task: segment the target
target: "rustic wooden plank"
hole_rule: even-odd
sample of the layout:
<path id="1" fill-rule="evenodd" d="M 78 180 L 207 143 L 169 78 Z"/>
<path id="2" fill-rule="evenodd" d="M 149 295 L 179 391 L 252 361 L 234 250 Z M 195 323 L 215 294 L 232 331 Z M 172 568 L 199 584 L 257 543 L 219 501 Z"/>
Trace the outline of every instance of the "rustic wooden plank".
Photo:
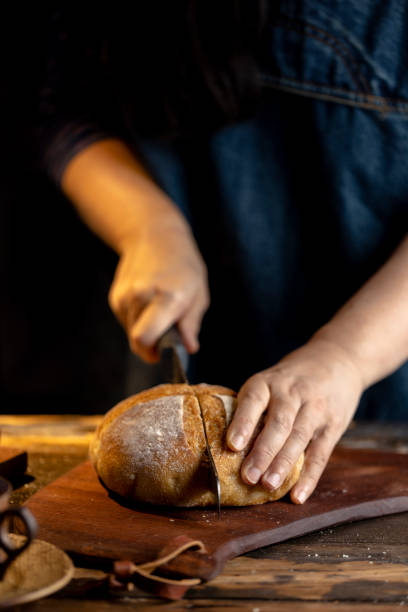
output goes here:
<path id="1" fill-rule="evenodd" d="M 341 596 L 337 599 L 317 601 L 312 598 L 322 590 L 315 587 L 318 581 L 323 579 L 323 586 L 330 586 L 332 581 L 329 573 L 334 574 L 333 568 L 316 568 L 316 564 L 304 564 L 293 571 L 292 564 L 264 561 L 260 563 L 250 559 L 238 558 L 227 563 L 224 572 L 212 582 L 213 588 L 211 593 L 208 585 L 191 589 L 184 600 L 173 602 L 165 602 L 154 597 L 150 597 L 136 588 L 130 593 L 121 592 L 108 594 L 103 588 L 96 588 L 107 577 L 103 571 L 77 568 L 72 583 L 56 596 L 24 609 L 34 612 L 44 610 L 102 610 L 111 611 L 131 609 L 146 610 L 157 610 L 165 608 L 171 610 L 226 610 L 260 610 L 282 611 L 295 609 L 320 612 L 325 610 L 356 611 L 358 606 L 358 612 L 378 610 L 394 610 L 408 603 L 406 584 L 398 596 L 388 585 L 389 576 L 398 577 L 398 567 L 397 574 L 392 572 L 384 573 L 381 569 L 381 584 L 374 585 L 374 592 L 370 590 L 373 585 L 364 582 L 364 567 L 349 567 L 348 572 L 352 579 L 352 585 L 343 584 L 339 575 Z M 283 591 L 290 591 L 290 585 L 283 577 L 294 573 L 295 591 L 288 594 Z M 273 585 L 279 589 L 278 593 L 272 594 Z M 254 597 L 251 596 L 253 589 L 258 594 Z M 400 570 L 406 575 L 406 566 Z M 391 594 L 394 602 L 387 601 Z M 367 594 L 372 602 L 367 604 Z M 332 588 L 331 595 L 336 594 Z"/>
<path id="2" fill-rule="evenodd" d="M 402 513 L 384 517 L 374 518 L 322 530 L 285 542 L 266 547 L 247 553 L 247 555 L 258 558 L 268 557 L 273 558 L 279 558 L 290 553 L 293 558 L 297 560 L 317 551 L 323 557 L 329 555 L 346 553 L 365 550 L 369 553 L 374 551 L 383 552 L 402 555 L 401 560 L 408 562 L 408 513 Z"/>
<path id="3" fill-rule="evenodd" d="M 11 426 L 15 426 L 22 429 L 26 426 L 32 426 L 43 425 L 50 426 L 55 425 L 70 426 L 74 424 L 78 427 L 95 427 L 102 419 L 104 415 L 96 415 L 54 414 L 47 414 L 43 415 L 39 414 L 33 415 L 16 415 L 0 414 L 0 427 L 9 425 Z"/>
<path id="4" fill-rule="evenodd" d="M 129 598 L 116 601 L 65 599 L 50 597 L 41 601 L 15 608 L 15 612 L 72 612 L 96 612 L 135 612 L 152 612 L 193 610 L 197 612 L 226 612 L 240 612 L 244 610 L 248 612 L 294 612 L 294 602 L 276 602 L 253 599 L 246 599 L 241 601 L 233 600 L 216 600 L 212 599 L 184 600 L 173 602 L 164 602 L 160 600 L 150 600 L 142 598 L 135 601 Z M 397 612 L 405 604 L 405 600 L 401 600 L 401 603 L 389 604 L 358 603 L 326 602 L 309 602 L 295 605 L 297 611 L 306 612 L 328 612 L 332 610 L 336 612 Z"/>
<path id="5" fill-rule="evenodd" d="M 189 589 L 185 596 L 187 600 L 205 599 L 222 600 L 259 599 L 271 601 L 292 601 L 301 604 L 306 601 L 347 602 L 357 601 L 398 602 L 405 601 L 408 606 L 408 564 L 394 563 L 382 559 L 357 561 L 346 559 L 340 561 L 325 563 L 309 560 L 302 563 L 298 563 L 289 558 L 275 559 L 253 559 L 245 557 L 239 557 L 227 562 L 222 573 L 210 582 Z M 106 593 L 103 586 L 104 572 L 92 570 L 77 570 L 73 581 L 65 591 L 67 597 L 78 597 L 85 596 L 91 592 L 95 595 Z M 127 595 L 134 598 L 147 597 L 143 591 L 136 587 Z M 117 594 L 125 595 L 124 590 Z"/>
<path id="6" fill-rule="evenodd" d="M 361 601 L 373 600 L 382 601 L 400 601 L 408 592 L 408 564 L 392 563 L 380 560 L 370 561 L 352 561 L 345 559 L 339 562 L 321 563 L 310 561 L 303 563 L 294 563 L 292 559 L 252 559 L 241 557 L 228 562 L 222 574 L 209 583 L 192 588 L 186 597 L 221 598 L 252 598 L 278 600 Z"/>
<path id="7" fill-rule="evenodd" d="M 397 452 L 408 453 L 408 423 L 389 423 L 367 422 L 353 422 L 342 437 L 342 445 L 352 448 L 375 448 Z"/>
<path id="8" fill-rule="evenodd" d="M 47 447 L 52 452 L 64 452 L 64 448 L 70 447 L 70 452 L 77 450 L 81 452 L 83 448 L 88 446 L 96 427 L 103 417 L 99 415 L 86 416 L 70 415 L 0 415 L 1 443 L 11 447 L 20 446 L 26 449 L 40 447 L 43 452 L 47 452 Z"/>
<path id="9" fill-rule="evenodd" d="M 59 595 L 22 607 L 21 612 L 45 612 L 57 610 L 97 611 L 150 610 L 188 610 L 253 610 L 279 612 L 296 609 L 314 612 L 337 610 L 344 612 L 392 611 L 408 605 L 407 565 L 408 561 L 408 525 L 407 514 L 400 514 L 322 530 L 313 534 L 264 548 L 228 562 L 223 572 L 212 582 L 189 592 L 186 599 L 175 602 L 164 602 L 136 590 L 130 595 L 108 597 L 106 593 L 97 595 L 98 587 L 105 573 L 95 570 L 78 570 L 74 582 Z M 94 428 L 101 417 L 85 417 L 58 415 L 8 416 L 0 415 L 0 429 L 9 428 L 7 432 L 14 445 L 29 449 L 29 470 L 37 479 L 14 493 L 13 499 L 26 499 L 29 495 L 82 461 L 87 456 L 87 444 Z M 362 448 L 385 448 L 407 452 L 408 425 L 358 424 L 347 432 L 343 442 L 347 446 Z M 325 595 L 328 599 L 324 601 L 309 599 L 317 587 L 315 583 L 322 583 L 317 589 L 336 587 Z M 255 596 L 251 598 L 245 578 L 251 575 Z M 296 579 L 291 584 L 277 577 L 294 574 Z M 86 583 L 90 589 L 97 587 L 90 598 L 82 591 Z M 370 575 L 367 582 L 365 573 L 368 566 Z M 276 565 L 261 565 L 270 560 Z M 277 593 L 276 600 L 271 593 L 273 588 Z M 262 599 L 261 592 L 267 595 L 270 599 Z M 272 573 L 275 577 L 272 585 L 270 577 Z M 298 598 L 292 599 L 293 591 Z M 64 429 L 67 437 L 64 444 Z"/>
<path id="10" fill-rule="evenodd" d="M 326 564 L 340 562 L 346 560 L 350 561 L 383 562 L 388 562 L 408 564 L 408 543 L 405 541 L 399 544 L 391 544 L 383 542 L 378 542 L 359 544 L 345 541 L 340 544 L 321 541 L 303 545 L 297 541 L 304 537 L 274 545 L 260 550 L 247 553 L 245 557 L 256 559 L 266 559 L 279 560 L 283 558 L 290 558 L 293 563 L 312 562 Z M 408 516 L 404 514 L 406 522 L 408 520 Z"/>

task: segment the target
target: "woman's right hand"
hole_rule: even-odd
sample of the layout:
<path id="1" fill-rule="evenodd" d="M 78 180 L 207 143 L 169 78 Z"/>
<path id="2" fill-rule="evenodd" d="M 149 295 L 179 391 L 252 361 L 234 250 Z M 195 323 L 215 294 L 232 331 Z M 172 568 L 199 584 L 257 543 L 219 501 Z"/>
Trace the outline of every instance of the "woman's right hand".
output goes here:
<path id="1" fill-rule="evenodd" d="M 203 316 L 209 305 L 209 296 L 206 267 L 194 239 L 188 223 L 177 206 L 155 182 L 125 143 L 114 138 L 108 138 L 89 145 L 74 156 L 67 165 L 62 176 L 61 185 L 64 192 L 72 201 L 81 217 L 91 230 L 119 254 L 120 259 L 109 294 L 110 306 L 127 333 L 131 350 L 149 362 L 158 361 L 155 345 L 164 332 L 176 322 L 187 350 L 192 353 L 198 350 L 198 336 Z"/>
<path id="2" fill-rule="evenodd" d="M 150 363 L 157 361 L 158 357 L 155 345 L 165 331 L 176 322 L 187 351 L 194 354 L 199 348 L 198 337 L 202 319 L 209 305 L 209 293 L 206 267 L 190 230 L 181 223 L 170 223 L 169 225 L 161 224 L 139 231 L 135 240 L 128 237 L 122 246 L 120 258 L 109 293 L 109 303 L 112 310 L 126 331 L 131 350 Z"/>

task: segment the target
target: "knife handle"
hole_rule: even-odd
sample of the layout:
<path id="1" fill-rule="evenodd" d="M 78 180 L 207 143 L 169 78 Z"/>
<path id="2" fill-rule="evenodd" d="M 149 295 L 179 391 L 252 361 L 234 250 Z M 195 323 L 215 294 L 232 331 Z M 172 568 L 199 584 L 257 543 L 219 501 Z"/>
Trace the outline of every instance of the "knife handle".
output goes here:
<path id="1" fill-rule="evenodd" d="M 184 347 L 180 334 L 176 325 L 171 326 L 161 337 L 158 342 L 157 348 L 160 355 L 164 349 L 169 348 L 174 348 L 178 350 L 180 347 Z"/>
<path id="2" fill-rule="evenodd" d="M 167 352 L 172 351 L 176 353 L 185 373 L 187 369 L 189 360 L 187 351 L 182 341 L 181 336 L 177 327 L 174 325 L 166 331 L 159 340 L 157 344 L 157 348 L 161 361 L 165 360 L 164 358 Z"/>

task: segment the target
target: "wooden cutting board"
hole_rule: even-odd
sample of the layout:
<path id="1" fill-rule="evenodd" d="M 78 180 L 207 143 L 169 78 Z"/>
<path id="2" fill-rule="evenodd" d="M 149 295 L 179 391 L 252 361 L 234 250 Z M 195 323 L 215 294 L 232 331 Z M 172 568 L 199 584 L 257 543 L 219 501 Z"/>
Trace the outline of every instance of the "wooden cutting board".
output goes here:
<path id="1" fill-rule="evenodd" d="M 375 451 L 338 448 L 334 453 L 317 489 L 310 499 L 302 506 L 294 505 L 287 499 L 258 506 L 238 508 L 223 508 L 220 521 L 213 509 L 180 509 L 133 505 L 113 498 L 101 484 L 89 462 L 83 463 L 38 492 L 27 503 L 39 523 L 39 537 L 71 553 L 102 560 L 131 559 L 137 564 L 155 559 L 171 540 L 181 535 L 204 542 L 207 552 L 206 563 L 194 567 L 194 557 L 191 555 L 189 575 L 208 580 L 218 575 L 227 560 L 248 551 L 340 523 L 395 513 L 408 510 L 408 455 Z"/>

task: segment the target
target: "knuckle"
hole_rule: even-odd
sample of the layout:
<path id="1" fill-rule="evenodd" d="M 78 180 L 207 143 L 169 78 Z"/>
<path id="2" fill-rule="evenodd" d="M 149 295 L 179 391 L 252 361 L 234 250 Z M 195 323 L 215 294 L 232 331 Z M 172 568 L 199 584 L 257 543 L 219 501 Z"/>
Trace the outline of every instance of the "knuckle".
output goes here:
<path id="1" fill-rule="evenodd" d="M 247 383 L 242 390 L 241 399 L 243 399 L 250 404 L 259 404 L 264 402 L 264 398 L 262 394 L 259 389 L 259 379 L 252 377 Z"/>
<path id="2" fill-rule="evenodd" d="M 256 453 L 254 459 L 255 462 L 264 463 L 266 458 L 269 462 L 274 458 L 276 454 L 275 450 L 271 447 L 265 444 L 258 444 L 256 448 Z"/>
<path id="3" fill-rule="evenodd" d="M 305 446 L 307 445 L 310 440 L 310 433 L 306 430 L 301 428 L 295 427 L 292 430 L 291 434 L 295 441 L 299 443 L 300 445 Z"/>
<path id="4" fill-rule="evenodd" d="M 143 351 L 143 346 L 139 343 L 129 334 L 128 337 L 128 341 L 130 349 L 135 353 L 138 354 L 142 351 Z"/>
<path id="5" fill-rule="evenodd" d="M 333 435 L 333 433 L 340 429 L 342 422 L 340 415 L 333 412 L 330 412 L 328 415 L 326 412 L 326 416 L 323 430 L 320 437 L 326 440 L 330 439 Z"/>
<path id="6" fill-rule="evenodd" d="M 309 458 L 308 463 L 308 470 L 310 474 L 315 474 L 319 473 L 323 470 L 326 465 L 327 461 L 326 457 L 323 455 L 314 455 L 313 457 Z"/>
<path id="7" fill-rule="evenodd" d="M 146 337 L 146 336 L 147 335 L 142 332 L 131 332 L 129 336 L 130 340 L 130 341 L 134 347 L 148 347 L 149 343 Z"/>
<path id="8" fill-rule="evenodd" d="M 266 372 L 266 376 L 268 383 L 269 388 L 270 386 L 271 392 L 275 392 L 284 386 L 285 375 L 276 367 Z"/>
<path id="9" fill-rule="evenodd" d="M 240 417 L 236 424 L 236 428 L 242 435 L 246 435 L 254 429 L 256 425 L 256 421 L 255 420 L 248 417 Z"/>
<path id="10" fill-rule="evenodd" d="M 315 411 L 321 415 L 326 413 L 327 411 L 327 402 L 325 398 L 321 397 L 315 397 L 313 401 L 313 406 Z M 333 413 L 332 416 L 333 418 L 337 418 L 336 417 Z"/>
<path id="11" fill-rule="evenodd" d="M 283 411 L 279 411 L 272 416 L 270 420 L 270 424 L 272 428 L 281 432 L 286 432 L 290 430 L 293 422 L 293 418 L 291 414 L 287 412 L 282 410 Z"/>
<path id="12" fill-rule="evenodd" d="M 283 467 L 285 472 L 289 471 L 291 467 L 292 467 L 294 462 L 294 458 L 289 455 L 285 453 L 280 453 L 279 456 L 279 465 Z"/>
<path id="13" fill-rule="evenodd" d="M 110 290 L 108 296 L 108 300 L 116 305 L 117 308 L 125 307 L 138 300 L 141 298 L 143 299 L 146 292 L 142 288 L 135 284 L 125 287 L 116 287 L 113 285 Z"/>
<path id="14" fill-rule="evenodd" d="M 111 288 L 108 294 L 108 303 L 111 309 L 115 312 L 117 312 L 120 308 L 120 299 L 118 294 L 115 288 Z"/>
<path id="15" fill-rule="evenodd" d="M 186 301 L 185 293 L 181 290 L 177 290 L 167 293 L 165 296 L 166 300 L 172 307 L 176 308 L 184 305 Z"/>
<path id="16" fill-rule="evenodd" d="M 263 399 L 261 395 L 256 389 L 250 388 L 246 390 L 244 395 L 245 399 L 248 403 L 258 403 L 262 402 Z"/>
<path id="17" fill-rule="evenodd" d="M 315 487 L 318 481 L 319 475 L 317 474 L 312 475 L 312 474 L 305 472 L 302 476 L 302 482 L 301 480 L 302 487 L 306 489 L 311 492 Z"/>
<path id="18" fill-rule="evenodd" d="M 295 397 L 304 399 L 312 394 L 312 385 L 305 379 L 299 379 L 294 382 L 291 385 L 288 392 L 290 396 L 294 396 Z"/>

